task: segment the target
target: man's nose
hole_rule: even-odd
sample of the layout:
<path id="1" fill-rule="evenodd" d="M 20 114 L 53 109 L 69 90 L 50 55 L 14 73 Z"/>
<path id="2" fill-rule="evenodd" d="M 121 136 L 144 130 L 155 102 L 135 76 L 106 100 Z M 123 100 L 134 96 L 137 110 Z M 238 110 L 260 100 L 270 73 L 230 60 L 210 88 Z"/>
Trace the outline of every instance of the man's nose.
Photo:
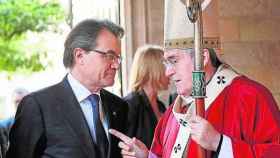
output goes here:
<path id="1" fill-rule="evenodd" d="M 113 61 L 111 65 L 112 68 L 119 69 L 121 64 L 117 61 Z"/>

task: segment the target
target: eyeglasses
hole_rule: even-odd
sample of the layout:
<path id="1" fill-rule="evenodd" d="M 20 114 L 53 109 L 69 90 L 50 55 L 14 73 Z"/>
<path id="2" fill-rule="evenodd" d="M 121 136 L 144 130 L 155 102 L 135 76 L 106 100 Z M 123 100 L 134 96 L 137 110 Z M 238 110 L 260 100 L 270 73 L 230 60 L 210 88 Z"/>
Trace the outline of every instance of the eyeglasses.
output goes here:
<path id="1" fill-rule="evenodd" d="M 166 59 L 163 59 L 162 63 L 164 64 L 166 68 L 173 68 L 177 66 L 180 59 L 181 58 L 176 55 L 172 55 L 174 56 L 170 56 Z M 194 49 L 179 49 L 180 51 L 180 53 L 194 54 Z M 164 50 L 166 51 L 169 49 Z"/>
<path id="2" fill-rule="evenodd" d="M 94 49 L 88 52 L 95 52 L 103 55 L 106 60 L 113 62 L 117 61 L 118 64 L 122 63 L 121 62 L 121 56 L 116 55 L 116 53 L 114 51 L 110 50 L 106 52 L 98 50 L 97 50 Z"/>

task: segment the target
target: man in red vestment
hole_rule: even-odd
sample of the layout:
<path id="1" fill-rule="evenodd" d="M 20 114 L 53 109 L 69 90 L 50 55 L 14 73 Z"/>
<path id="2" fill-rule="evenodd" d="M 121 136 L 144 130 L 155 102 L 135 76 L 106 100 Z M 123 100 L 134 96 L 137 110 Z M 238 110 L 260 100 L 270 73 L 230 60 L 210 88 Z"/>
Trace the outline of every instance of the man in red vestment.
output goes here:
<path id="1" fill-rule="evenodd" d="M 201 118 L 195 114 L 195 107 L 193 99 L 190 97 L 192 88 L 192 73 L 194 65 L 193 59 L 194 53 L 192 46 L 187 44 L 192 43 L 190 37 L 193 33 L 193 26 L 186 21 L 185 5 L 179 0 L 166 0 L 165 29 L 165 55 L 166 75 L 173 79 L 179 95 L 172 106 L 168 109 L 160 120 L 156 128 L 152 145 L 149 151 L 140 141 L 135 138 L 132 139 L 112 129 L 111 132 L 123 141 L 118 144 L 122 149 L 122 153 L 124 157 L 151 158 L 183 158 L 198 158 L 197 149 L 198 145 L 207 150 L 207 158 L 275 158 L 280 156 L 280 113 L 276 103 L 269 90 L 262 85 L 233 70 L 230 66 L 220 61 L 216 54 L 219 50 L 219 41 L 213 24 L 215 15 L 213 10 L 217 7 L 217 0 L 213 0 L 206 6 L 202 4 L 205 21 L 204 26 L 209 29 L 204 32 L 205 37 L 204 42 L 204 50 L 203 54 L 204 58 L 204 68 L 207 85 L 206 90 L 205 106 L 206 114 L 205 118 Z"/>

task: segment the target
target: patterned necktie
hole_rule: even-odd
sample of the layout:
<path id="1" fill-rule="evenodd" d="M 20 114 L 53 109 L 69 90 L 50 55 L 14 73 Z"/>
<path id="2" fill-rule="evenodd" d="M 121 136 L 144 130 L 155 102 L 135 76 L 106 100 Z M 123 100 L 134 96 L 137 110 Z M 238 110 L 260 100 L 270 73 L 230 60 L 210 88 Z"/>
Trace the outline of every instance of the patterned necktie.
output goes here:
<path id="1" fill-rule="evenodd" d="M 100 152 L 100 156 L 103 158 L 105 158 L 107 157 L 108 149 L 108 142 L 106 134 L 100 118 L 99 111 L 99 96 L 95 94 L 93 94 L 89 96 L 89 99 L 92 105 L 93 114 L 93 118 L 95 130 L 95 142 L 98 147 Z"/>

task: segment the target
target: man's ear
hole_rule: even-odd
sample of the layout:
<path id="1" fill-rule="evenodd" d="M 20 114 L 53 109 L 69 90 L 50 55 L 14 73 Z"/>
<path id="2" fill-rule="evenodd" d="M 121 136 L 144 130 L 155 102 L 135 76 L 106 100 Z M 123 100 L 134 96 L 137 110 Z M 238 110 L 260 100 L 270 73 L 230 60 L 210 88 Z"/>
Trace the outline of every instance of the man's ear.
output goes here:
<path id="1" fill-rule="evenodd" d="M 84 62 L 84 58 L 83 58 L 85 54 L 85 51 L 83 49 L 79 48 L 75 48 L 73 52 L 74 63 L 75 62 L 77 64 L 83 64 Z"/>
<path id="2" fill-rule="evenodd" d="M 204 59 L 203 62 L 205 68 L 210 62 L 210 53 L 208 49 L 203 49 L 203 57 Z"/>

